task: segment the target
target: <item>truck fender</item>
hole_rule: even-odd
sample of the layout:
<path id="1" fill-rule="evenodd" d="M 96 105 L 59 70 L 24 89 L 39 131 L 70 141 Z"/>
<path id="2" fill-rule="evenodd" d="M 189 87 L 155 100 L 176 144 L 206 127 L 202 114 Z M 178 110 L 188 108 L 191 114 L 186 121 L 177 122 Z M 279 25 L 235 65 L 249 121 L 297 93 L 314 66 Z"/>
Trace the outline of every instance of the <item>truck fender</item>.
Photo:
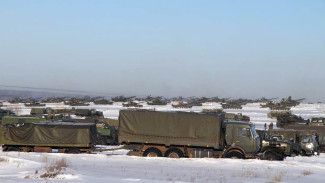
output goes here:
<path id="1" fill-rule="evenodd" d="M 246 157 L 246 153 L 245 153 L 244 149 L 238 146 L 229 146 L 224 152 L 222 155 L 222 157 L 225 157 L 228 153 L 232 152 L 236 152 L 240 153 L 245 157 Z"/>

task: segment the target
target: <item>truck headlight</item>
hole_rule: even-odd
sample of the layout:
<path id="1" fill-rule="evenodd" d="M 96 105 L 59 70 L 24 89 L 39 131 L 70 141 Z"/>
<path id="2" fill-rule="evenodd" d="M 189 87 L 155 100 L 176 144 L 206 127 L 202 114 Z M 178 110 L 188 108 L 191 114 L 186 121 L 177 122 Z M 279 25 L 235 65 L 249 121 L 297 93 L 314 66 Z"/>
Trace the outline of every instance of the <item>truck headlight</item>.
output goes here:
<path id="1" fill-rule="evenodd" d="M 309 149 L 313 149 L 314 147 L 315 146 L 311 143 L 312 144 L 308 144 L 305 146 Z"/>

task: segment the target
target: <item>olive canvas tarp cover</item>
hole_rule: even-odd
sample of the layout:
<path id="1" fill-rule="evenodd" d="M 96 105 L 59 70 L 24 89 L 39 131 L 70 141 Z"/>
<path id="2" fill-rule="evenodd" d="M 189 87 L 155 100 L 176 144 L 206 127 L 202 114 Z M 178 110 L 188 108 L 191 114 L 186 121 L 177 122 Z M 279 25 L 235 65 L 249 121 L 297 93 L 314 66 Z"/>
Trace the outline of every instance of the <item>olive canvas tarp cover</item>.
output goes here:
<path id="1" fill-rule="evenodd" d="M 141 111 L 121 110 L 119 114 L 119 127 L 118 131 L 119 143 L 126 143 L 130 142 L 143 143 L 150 143 L 168 145 L 176 145 L 205 146 L 219 148 L 222 146 L 223 138 L 221 127 L 222 119 L 221 115 L 213 115 L 189 113 L 165 112 Z"/>
<path id="2" fill-rule="evenodd" d="M 97 134 L 96 130 L 96 126 L 93 124 L 80 123 L 58 122 L 38 122 L 40 123 L 29 124 L 25 124 L 22 126 L 11 126 L 7 127 L 4 136 L 5 141 L 20 143 L 21 145 L 25 144 L 46 145 L 55 145 L 74 144 L 77 146 L 85 146 L 87 147 L 95 143 Z"/>

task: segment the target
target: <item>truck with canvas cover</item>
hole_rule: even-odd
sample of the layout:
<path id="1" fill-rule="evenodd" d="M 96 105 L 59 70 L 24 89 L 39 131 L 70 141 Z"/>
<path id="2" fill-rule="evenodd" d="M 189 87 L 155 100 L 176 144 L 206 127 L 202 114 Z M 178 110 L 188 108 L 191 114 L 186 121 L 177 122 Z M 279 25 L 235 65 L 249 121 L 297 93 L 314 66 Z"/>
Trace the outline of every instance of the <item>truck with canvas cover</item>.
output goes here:
<path id="1" fill-rule="evenodd" d="M 306 156 L 315 155 L 320 153 L 319 146 L 316 140 L 316 131 L 310 130 L 302 130 L 284 129 L 269 129 L 268 133 L 270 137 L 278 138 L 278 136 L 283 140 L 290 141 L 299 144 L 301 148 L 301 154 Z"/>
<path id="2" fill-rule="evenodd" d="M 31 152 L 35 151 L 46 152 L 50 152 L 54 149 L 58 149 L 58 152 L 76 153 L 83 152 L 91 152 L 94 148 L 96 141 L 96 137 L 97 133 L 95 124 L 80 123 L 68 122 L 40 122 L 36 123 L 26 123 L 22 125 L 18 124 L 13 125 L 9 125 L 0 128 L 0 144 L 3 144 L 3 151 L 18 151 Z"/>
<path id="3" fill-rule="evenodd" d="M 120 144 L 125 144 L 125 148 L 131 150 L 129 155 L 146 156 L 162 156 L 175 158 L 184 157 L 194 158 L 209 157 L 244 158 L 255 158 L 259 150 L 259 140 L 253 124 L 245 122 L 233 121 L 224 121 L 224 114 L 217 115 L 179 112 L 134 111 L 128 110 L 121 110 L 119 116 L 118 140 Z"/>

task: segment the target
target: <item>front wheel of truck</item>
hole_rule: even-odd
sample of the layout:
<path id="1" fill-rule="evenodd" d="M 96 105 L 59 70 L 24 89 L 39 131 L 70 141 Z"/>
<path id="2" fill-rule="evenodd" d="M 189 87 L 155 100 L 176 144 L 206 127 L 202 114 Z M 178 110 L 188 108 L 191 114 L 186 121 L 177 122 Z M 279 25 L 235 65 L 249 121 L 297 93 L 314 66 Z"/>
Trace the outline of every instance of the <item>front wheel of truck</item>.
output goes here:
<path id="1" fill-rule="evenodd" d="M 230 151 L 232 152 L 228 152 L 225 156 L 225 158 L 238 159 L 245 159 L 245 157 L 242 153 L 235 151 Z"/>
<path id="2" fill-rule="evenodd" d="M 147 149 L 146 149 L 144 153 L 143 154 L 144 157 L 162 157 L 162 154 L 160 150 L 156 148 L 152 147 Z"/>

